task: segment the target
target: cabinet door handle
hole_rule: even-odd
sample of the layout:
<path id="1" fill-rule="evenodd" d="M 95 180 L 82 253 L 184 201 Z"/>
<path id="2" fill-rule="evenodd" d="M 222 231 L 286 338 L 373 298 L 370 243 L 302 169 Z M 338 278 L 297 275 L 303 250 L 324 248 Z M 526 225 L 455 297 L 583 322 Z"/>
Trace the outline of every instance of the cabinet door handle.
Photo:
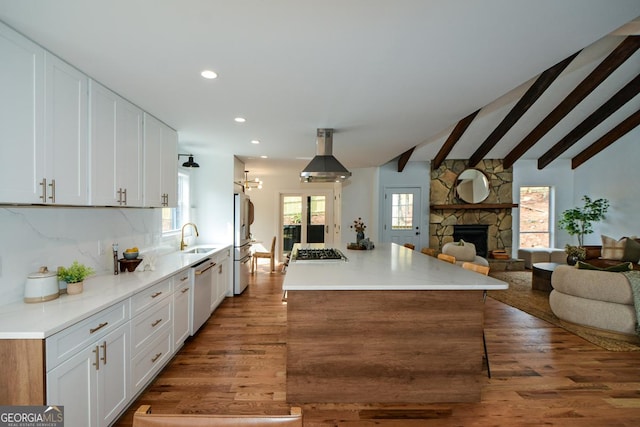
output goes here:
<path id="1" fill-rule="evenodd" d="M 40 196 L 39 197 L 43 201 L 41 202 L 46 203 L 47 186 L 46 182 L 46 178 L 43 178 L 41 182 L 40 183 L 41 188 L 42 186 L 42 191 Z"/>
<path id="2" fill-rule="evenodd" d="M 99 330 L 108 325 L 108 322 L 105 322 L 98 325 L 98 326 L 89 330 L 91 334 L 94 333 Z"/>
<path id="3" fill-rule="evenodd" d="M 182 282 L 189 279 L 189 276 L 185 276 L 179 280 L 181 281 Z"/>
<path id="4" fill-rule="evenodd" d="M 96 370 L 99 370 L 100 359 L 99 356 L 99 346 L 96 346 L 94 350 L 93 351 L 95 354 L 95 361 L 93 364 L 96 368 Z"/>
<path id="5" fill-rule="evenodd" d="M 150 326 L 154 327 L 160 323 L 161 321 L 162 323 L 162 317 L 161 319 L 158 319 L 150 324 L 152 325 Z"/>
<path id="6" fill-rule="evenodd" d="M 185 288 L 181 290 L 181 293 L 185 293 L 189 291 L 189 288 Z"/>
<path id="7" fill-rule="evenodd" d="M 123 191 L 124 197 L 124 201 L 123 203 L 126 207 L 127 203 L 127 191 L 126 187 Z"/>
<path id="8" fill-rule="evenodd" d="M 152 364 L 153 363 L 154 363 L 159 359 L 162 354 L 162 352 L 158 353 L 151 359 Z"/>
<path id="9" fill-rule="evenodd" d="M 103 340 L 103 344 L 99 347 L 102 347 L 103 351 L 103 357 L 100 359 L 102 360 L 104 365 L 108 364 L 107 363 L 107 342 Z"/>
<path id="10" fill-rule="evenodd" d="M 160 291 L 158 292 L 157 292 L 151 295 L 151 298 L 155 298 L 162 294 L 162 292 Z"/>
<path id="11" fill-rule="evenodd" d="M 55 203 L 56 188 L 55 179 L 52 179 L 50 185 L 49 183 L 49 187 L 51 187 L 51 196 L 49 196 L 49 200 L 50 199 L 52 203 Z"/>

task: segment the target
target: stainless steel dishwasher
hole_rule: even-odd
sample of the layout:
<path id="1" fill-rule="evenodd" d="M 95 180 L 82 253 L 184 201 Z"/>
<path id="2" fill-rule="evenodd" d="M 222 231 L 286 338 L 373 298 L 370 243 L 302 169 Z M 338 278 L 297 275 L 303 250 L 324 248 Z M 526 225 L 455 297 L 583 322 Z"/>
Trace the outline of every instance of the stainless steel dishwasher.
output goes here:
<path id="1" fill-rule="evenodd" d="M 211 314 L 211 304 L 213 272 L 213 268 L 216 264 L 212 259 L 208 258 L 193 266 L 194 274 L 194 290 L 191 295 L 191 311 L 192 315 L 190 325 L 190 335 L 194 335 L 198 330 L 207 320 Z"/>

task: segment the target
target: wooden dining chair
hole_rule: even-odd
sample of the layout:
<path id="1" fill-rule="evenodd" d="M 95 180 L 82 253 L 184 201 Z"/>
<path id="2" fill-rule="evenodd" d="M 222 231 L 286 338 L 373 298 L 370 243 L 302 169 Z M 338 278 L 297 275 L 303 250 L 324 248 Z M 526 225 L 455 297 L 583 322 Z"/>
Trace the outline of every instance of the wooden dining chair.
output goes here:
<path id="1" fill-rule="evenodd" d="M 253 253 L 252 264 L 252 272 L 257 270 L 257 258 L 270 258 L 270 271 L 273 272 L 275 271 L 275 252 L 276 236 L 273 236 L 271 247 L 269 252 L 261 252 L 257 251 Z"/>
<path id="2" fill-rule="evenodd" d="M 479 273 L 484 275 L 488 275 L 491 267 L 472 263 L 470 262 L 465 262 L 462 264 L 462 268 Z M 483 328 L 483 342 L 485 357 L 487 364 L 487 369 L 488 377 L 491 378 L 491 374 L 489 361 L 484 330 Z M 483 300 L 485 302 L 487 293 L 484 289 L 483 296 Z"/>
<path id="3" fill-rule="evenodd" d="M 421 253 L 422 253 L 429 256 L 435 257 L 436 255 L 435 249 L 430 248 L 426 247 L 422 247 L 424 248 L 421 248 Z"/>
<path id="4" fill-rule="evenodd" d="M 470 262 L 464 262 L 462 265 L 463 268 L 485 275 L 489 275 L 490 267 L 472 263 Z"/>
<path id="5" fill-rule="evenodd" d="M 456 263 L 456 258 L 453 256 L 441 253 L 437 255 L 437 258 L 440 260 L 454 264 Z"/>
<path id="6" fill-rule="evenodd" d="M 404 247 L 414 250 L 415 249 L 415 245 L 410 243 L 406 243 L 405 242 Z"/>
<path id="7" fill-rule="evenodd" d="M 132 427 L 250 427 L 272 427 L 276 426 L 287 427 L 303 427 L 303 422 L 302 408 L 298 407 L 291 407 L 289 415 L 233 415 L 211 414 L 152 414 L 150 405 L 141 405 L 134 414 Z"/>

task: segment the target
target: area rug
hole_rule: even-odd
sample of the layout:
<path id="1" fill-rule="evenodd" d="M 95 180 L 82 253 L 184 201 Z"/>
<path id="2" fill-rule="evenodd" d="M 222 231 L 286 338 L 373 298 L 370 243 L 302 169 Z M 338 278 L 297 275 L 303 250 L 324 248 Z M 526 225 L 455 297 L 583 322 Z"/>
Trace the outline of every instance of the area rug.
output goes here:
<path id="1" fill-rule="evenodd" d="M 509 289 L 502 291 L 489 291 L 487 295 L 496 300 L 516 308 L 564 329 L 579 336 L 596 345 L 610 351 L 640 351 L 640 338 L 623 336 L 565 322 L 557 318 L 551 310 L 548 300 L 549 293 L 531 289 L 531 270 L 523 271 L 508 271 L 490 272 L 491 276 L 509 283 Z"/>

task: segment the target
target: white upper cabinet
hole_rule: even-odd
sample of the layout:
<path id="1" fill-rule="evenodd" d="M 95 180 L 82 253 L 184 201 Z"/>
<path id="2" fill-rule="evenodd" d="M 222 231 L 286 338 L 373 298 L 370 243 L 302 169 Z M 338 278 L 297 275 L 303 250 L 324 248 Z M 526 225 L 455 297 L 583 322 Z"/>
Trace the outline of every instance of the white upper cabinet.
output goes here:
<path id="1" fill-rule="evenodd" d="M 45 60 L 45 166 L 44 177 L 47 181 L 48 190 L 47 203 L 82 205 L 88 204 L 88 100 L 88 77 L 76 69 L 51 54 L 45 53 Z"/>
<path id="2" fill-rule="evenodd" d="M 43 177 L 44 163 L 44 50 L 0 23 L 0 95 L 0 157 L 3 162 L 0 172 L 0 203 L 44 203 L 40 198 L 43 193 L 40 184 Z"/>
<path id="3" fill-rule="evenodd" d="M 149 114 L 145 113 L 144 118 L 144 205 L 148 207 L 163 207 L 176 206 L 177 198 L 177 133 L 169 127 Z"/>
<path id="4" fill-rule="evenodd" d="M 87 137 L 87 76 L 0 23 L 0 91 L 3 95 L 0 100 L 0 128 L 2 132 L 0 148 L 0 156 L 7 162 L 0 170 L 0 203 L 21 203 L 87 205 Z"/>
<path id="5" fill-rule="evenodd" d="M 137 107 L 103 86 L 94 81 L 90 81 L 90 112 L 91 182 L 91 205 L 122 206 L 142 206 L 142 156 L 143 152 L 142 125 L 143 112 Z"/>

